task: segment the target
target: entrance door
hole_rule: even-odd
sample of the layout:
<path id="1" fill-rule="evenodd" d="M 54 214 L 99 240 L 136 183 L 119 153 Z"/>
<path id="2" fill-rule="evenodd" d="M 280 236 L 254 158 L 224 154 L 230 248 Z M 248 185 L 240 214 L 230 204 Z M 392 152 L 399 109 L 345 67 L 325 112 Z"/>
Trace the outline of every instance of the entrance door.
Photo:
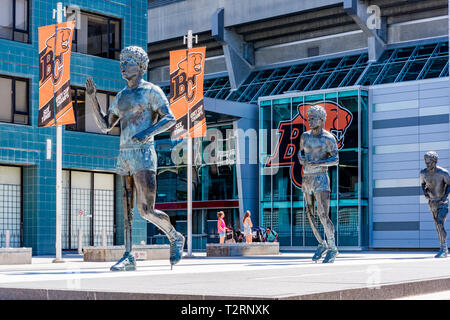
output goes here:
<path id="1" fill-rule="evenodd" d="M 5 247 L 6 231 L 9 230 L 10 238 L 10 247 L 21 247 L 21 214 L 22 210 L 21 199 L 22 196 L 21 191 L 21 167 L 0 166 L 0 247 Z"/>
<path id="2" fill-rule="evenodd" d="M 64 199 L 63 204 L 63 249 L 70 250 L 78 249 L 79 235 L 81 235 L 81 242 L 82 246 L 99 246 L 103 244 L 104 236 L 107 245 L 114 245 L 115 232 L 114 185 L 114 175 L 110 174 L 65 170 L 63 172 Z"/>

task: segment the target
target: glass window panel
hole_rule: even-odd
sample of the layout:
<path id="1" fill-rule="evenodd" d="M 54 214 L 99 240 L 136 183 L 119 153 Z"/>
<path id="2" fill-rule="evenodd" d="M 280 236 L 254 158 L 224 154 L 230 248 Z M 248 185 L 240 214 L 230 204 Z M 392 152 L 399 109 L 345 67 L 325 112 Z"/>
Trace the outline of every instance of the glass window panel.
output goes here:
<path id="1" fill-rule="evenodd" d="M 317 90 L 321 89 L 326 80 L 328 79 L 331 74 L 332 73 L 325 73 L 317 76 L 314 80 L 314 84 L 310 84 L 308 87 L 308 90 Z"/>
<path id="2" fill-rule="evenodd" d="M 28 121 L 28 116 L 26 115 L 16 114 L 15 113 L 13 122 L 17 124 L 26 124 L 30 123 Z"/>
<path id="3" fill-rule="evenodd" d="M 360 84 L 363 85 L 372 85 L 378 76 L 384 65 L 376 64 L 377 65 L 372 65 L 367 72 Z"/>
<path id="4" fill-rule="evenodd" d="M 416 59 L 424 58 L 425 57 L 429 57 L 433 52 L 436 46 L 436 44 L 432 44 L 428 45 L 420 46 L 417 52 L 416 53 Z"/>
<path id="5" fill-rule="evenodd" d="M 255 101 L 261 96 L 267 96 L 271 94 L 271 93 L 278 83 L 278 81 L 271 81 L 266 83 L 260 92 L 251 99 L 251 101 Z"/>
<path id="6" fill-rule="evenodd" d="M 344 86 L 351 86 L 356 85 L 356 82 L 359 78 L 364 70 L 364 68 L 355 68 L 350 71 L 350 74 L 348 78 L 346 79 L 345 84 L 341 85 L 341 87 Z"/>
<path id="7" fill-rule="evenodd" d="M 286 74 L 289 71 L 290 67 L 285 67 L 276 69 L 275 70 L 271 77 L 271 80 L 275 80 L 283 78 Z"/>
<path id="8" fill-rule="evenodd" d="M 2 1 L 2 7 L 0 11 L 0 37 L 8 39 L 12 39 L 13 35 L 13 1 L 7 0 L 9 1 Z"/>
<path id="9" fill-rule="evenodd" d="M 98 173 L 94 173 L 94 189 L 110 190 L 114 190 L 114 175 L 110 174 Z"/>
<path id="10" fill-rule="evenodd" d="M 253 82 L 254 83 L 258 83 L 266 81 L 271 75 L 273 73 L 273 69 L 268 69 L 270 70 L 264 70 L 259 72 L 255 78 Z"/>
<path id="11" fill-rule="evenodd" d="M 88 24 L 88 16 L 85 14 L 81 14 L 80 21 L 80 29 L 76 29 L 76 36 L 77 44 L 76 48 L 78 52 L 83 53 L 88 53 L 88 29 L 89 31 Z"/>
<path id="12" fill-rule="evenodd" d="M 368 54 L 363 54 L 360 58 L 357 64 L 358 66 L 367 65 L 368 61 Z"/>
<path id="13" fill-rule="evenodd" d="M 86 106 L 86 102 L 85 91 L 83 90 L 77 89 L 75 98 L 77 103 L 76 106 L 76 113 L 77 117 L 76 130 L 79 131 L 85 131 L 85 120 L 86 116 L 85 112 Z"/>
<path id="14" fill-rule="evenodd" d="M 260 148 L 259 148 L 261 163 L 261 172 L 260 176 L 261 182 L 261 197 L 262 201 L 271 201 L 271 174 L 270 176 L 271 168 L 269 167 L 265 167 L 266 162 L 267 164 L 268 159 L 272 153 L 271 132 L 271 106 L 270 104 L 260 108 L 260 125 L 259 138 Z"/>
<path id="15" fill-rule="evenodd" d="M 381 63 L 385 62 L 389 60 L 393 54 L 395 50 L 393 49 L 389 49 L 391 50 L 385 50 L 381 56 L 377 61 L 377 63 Z"/>
<path id="16" fill-rule="evenodd" d="M 28 0 L 15 0 L 16 4 L 16 15 L 15 28 L 22 30 L 27 30 L 28 13 L 27 10 L 28 10 L 27 5 Z"/>
<path id="17" fill-rule="evenodd" d="M 289 89 L 292 85 L 294 83 L 295 79 L 287 79 L 282 81 L 281 81 L 276 88 L 273 94 L 279 94 L 284 93 L 289 90 Z"/>
<path id="18" fill-rule="evenodd" d="M 19 167 L 0 166 L 0 247 L 5 247 L 5 238 L 6 230 L 9 230 L 10 234 L 10 247 L 21 247 L 21 213 L 22 209 L 21 204 L 21 171 Z"/>
<path id="19" fill-rule="evenodd" d="M 248 89 L 244 92 L 238 100 L 240 102 L 247 102 L 251 101 L 252 97 L 260 90 L 261 86 L 260 84 L 251 84 L 253 85 L 249 85 Z"/>
<path id="20" fill-rule="evenodd" d="M 448 57 L 443 57 L 439 58 L 432 58 L 432 59 L 429 63 L 431 64 L 430 65 L 427 71 L 423 77 L 423 79 L 436 78 L 438 78 L 442 71 L 448 61 Z"/>
<path id="21" fill-rule="evenodd" d="M 12 91 L 12 81 L 11 79 L 3 78 L 0 77 L 0 101 L 3 101 L 0 105 L 0 121 L 8 122 L 12 122 L 12 105 L 11 101 Z"/>
<path id="22" fill-rule="evenodd" d="M 110 24 L 110 48 L 115 49 L 120 49 L 120 45 L 121 41 L 120 36 L 121 32 L 120 31 L 120 21 L 112 19 L 109 20 Z"/>
<path id="23" fill-rule="evenodd" d="M 260 73 L 257 71 L 253 71 L 255 72 L 252 72 L 244 82 L 242 85 L 245 85 L 243 86 L 247 85 L 253 81 L 253 79 Z"/>
<path id="24" fill-rule="evenodd" d="M 435 51 L 435 55 L 440 56 L 448 56 L 449 52 L 448 46 L 448 42 L 443 42 L 445 43 L 440 43 L 436 52 Z"/>
<path id="25" fill-rule="evenodd" d="M 308 84 L 312 78 L 312 76 L 305 76 L 307 77 L 302 77 L 295 83 L 291 89 L 291 91 L 293 90 L 297 90 L 302 91 Z"/>
<path id="26" fill-rule="evenodd" d="M 358 55 L 354 55 L 356 56 L 350 56 L 344 57 L 344 60 L 341 66 L 341 68 L 349 68 L 356 64 L 360 56 Z"/>
<path id="27" fill-rule="evenodd" d="M 16 80 L 15 83 L 15 110 L 21 112 L 28 112 L 27 90 L 27 82 L 23 81 Z"/>
<path id="28" fill-rule="evenodd" d="M 211 88 L 214 83 L 217 79 L 217 78 L 213 79 L 205 79 L 204 82 L 204 90 L 207 90 Z"/>
<path id="29" fill-rule="evenodd" d="M 247 86 L 245 86 L 241 85 L 237 90 L 233 91 L 232 92 L 229 97 L 228 100 L 237 101 L 238 99 L 241 95 L 247 88 Z"/>
<path id="30" fill-rule="evenodd" d="M 71 171 L 71 238 L 72 250 L 78 247 L 78 233 L 80 229 L 82 233 L 82 245 L 87 246 L 91 244 L 91 227 L 92 219 L 91 204 L 92 200 L 91 183 L 91 173 L 87 172 Z"/>
<path id="31" fill-rule="evenodd" d="M 226 77 L 222 77 L 215 79 L 215 81 L 211 87 L 210 89 L 220 89 L 227 84 L 228 84 L 228 78 Z"/>
<path id="32" fill-rule="evenodd" d="M 292 223 L 292 246 L 303 246 L 303 239 L 304 227 L 305 223 L 308 223 L 305 210 L 303 208 L 299 208 L 293 207 L 292 212 L 293 216 Z"/>
<path id="33" fill-rule="evenodd" d="M 28 42 L 28 35 L 27 33 L 19 32 L 14 32 L 14 41 L 24 42 Z"/>
<path id="34" fill-rule="evenodd" d="M 319 61 L 311 63 L 310 63 L 303 74 L 308 75 L 316 73 L 321 67 L 323 63 L 323 61 Z"/>
<path id="35" fill-rule="evenodd" d="M 88 53 L 92 55 L 108 58 L 108 44 L 107 23 L 107 19 L 102 17 L 97 16 L 89 15 L 88 20 L 88 33 L 87 37 L 88 43 Z"/>
<path id="36" fill-rule="evenodd" d="M 228 95 L 230 91 L 230 87 L 226 87 L 221 90 L 220 91 L 216 97 L 216 99 L 226 99 L 226 98 Z"/>
<path id="37" fill-rule="evenodd" d="M 401 61 L 408 60 L 415 48 L 416 47 L 409 47 L 405 48 L 401 48 L 396 50 L 391 61 L 395 62 L 396 61 Z"/>
<path id="38" fill-rule="evenodd" d="M 301 74 L 305 68 L 306 68 L 307 64 L 302 64 L 294 66 L 288 71 L 287 76 L 288 77 L 295 77 Z"/>
<path id="39" fill-rule="evenodd" d="M 347 74 L 349 72 L 347 71 L 342 71 L 334 73 L 333 73 L 328 80 L 328 82 L 324 87 L 324 89 L 329 88 L 334 88 L 338 87 Z"/>
<path id="40" fill-rule="evenodd" d="M 334 59 L 330 59 L 326 61 L 324 67 L 322 68 L 322 72 L 324 71 L 328 71 L 333 70 L 338 66 L 342 59 L 343 58 L 336 58 Z"/>
<path id="41" fill-rule="evenodd" d="M 351 123 L 347 123 L 351 120 L 347 118 L 344 122 L 347 126 L 345 132 L 340 132 L 343 136 L 342 140 L 337 142 L 341 145 L 341 152 L 350 149 L 358 149 L 358 95 L 351 95 L 353 91 L 348 91 L 350 92 L 339 93 L 338 98 L 338 104 L 348 110 L 352 115 Z M 339 125 L 343 119 L 338 119 Z M 342 125 L 339 126 L 343 127 Z"/>
<path id="42" fill-rule="evenodd" d="M 290 203 L 291 202 L 287 203 L 288 207 L 282 208 L 273 209 L 272 218 L 272 229 L 278 233 L 278 237 L 277 240 L 280 244 L 280 246 L 291 246 L 291 214 Z"/>
<path id="43" fill-rule="evenodd" d="M 427 60 L 423 59 L 419 60 L 417 60 L 409 62 L 403 75 L 399 80 L 400 81 L 406 81 L 415 80 L 417 79 L 425 64 Z"/>
<path id="44" fill-rule="evenodd" d="M 203 96 L 211 98 L 215 98 L 216 96 L 220 91 L 221 90 L 209 90 L 203 94 L 205 95 Z"/>

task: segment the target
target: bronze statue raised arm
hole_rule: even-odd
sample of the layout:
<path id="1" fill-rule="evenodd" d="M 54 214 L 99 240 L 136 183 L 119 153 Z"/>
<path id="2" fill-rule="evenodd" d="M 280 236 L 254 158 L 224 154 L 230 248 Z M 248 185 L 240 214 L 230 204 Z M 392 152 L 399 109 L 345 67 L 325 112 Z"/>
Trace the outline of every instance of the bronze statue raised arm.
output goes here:
<path id="1" fill-rule="evenodd" d="M 440 243 L 440 249 L 438 253 L 435 257 L 438 258 L 444 258 L 448 256 L 447 235 L 444 225 L 448 212 L 448 196 L 450 192 L 450 176 L 448 171 L 441 167 L 437 166 L 438 158 L 438 154 L 433 151 L 429 151 L 424 156 L 424 160 L 427 167 L 420 172 L 420 181 L 423 192 L 425 196 L 428 200 L 429 208 L 433 216 Z"/>
<path id="2" fill-rule="evenodd" d="M 158 86 L 146 81 L 142 78 L 148 68 L 148 55 L 141 47 L 131 46 L 123 49 L 120 55 L 120 65 L 122 76 L 127 81 L 127 86 L 118 93 L 111 104 L 105 116 L 102 111 L 96 96 L 96 88 L 92 79 L 86 79 L 86 93 L 93 107 L 94 116 L 99 127 L 105 133 L 111 130 L 120 121 L 121 132 L 120 137 L 120 149 L 117 161 L 116 171 L 122 178 L 124 206 L 124 218 L 125 252 L 123 256 L 116 264 L 111 267 L 111 271 L 136 270 L 136 263 L 132 253 L 132 213 L 135 193 L 137 206 L 142 217 L 151 222 L 164 232 L 170 241 L 170 261 L 171 265 L 178 263 L 182 257 L 185 239 L 183 235 L 174 229 L 167 214 L 154 208 L 156 196 L 156 181 L 157 157 L 154 145 L 154 136 L 167 130 L 175 124 L 175 119 L 169 107 L 169 103 L 163 92 Z"/>
<path id="3" fill-rule="evenodd" d="M 326 113 L 325 109 L 317 105 L 309 108 L 307 113 L 310 130 L 303 133 L 300 140 L 300 146 L 298 156 L 300 162 L 303 166 L 302 188 L 306 202 L 306 209 L 308 218 L 314 235 L 319 243 L 318 247 L 312 259 L 316 262 L 326 253 L 323 263 L 333 263 L 338 253 L 335 243 L 334 226 L 328 215 L 329 213 L 330 191 L 330 183 L 328 173 L 328 167 L 337 165 L 339 161 L 337 142 L 333 135 L 329 132 L 323 129 L 323 125 L 326 119 Z M 315 201 L 317 201 L 317 213 L 325 231 L 327 241 L 323 240 L 317 227 L 315 219 Z"/>

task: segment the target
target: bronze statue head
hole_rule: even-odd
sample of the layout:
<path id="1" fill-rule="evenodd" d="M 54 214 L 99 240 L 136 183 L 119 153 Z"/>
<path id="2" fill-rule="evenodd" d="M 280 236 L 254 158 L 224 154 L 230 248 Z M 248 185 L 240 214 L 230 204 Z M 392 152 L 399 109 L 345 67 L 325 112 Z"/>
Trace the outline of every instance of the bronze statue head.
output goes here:
<path id="1" fill-rule="evenodd" d="M 143 75 L 147 70 L 148 65 L 149 61 L 147 53 L 141 48 L 137 46 L 128 46 L 121 51 L 120 58 L 120 67 L 122 72 L 122 76 L 124 79 L 128 79 L 137 75 Z"/>
<path id="2" fill-rule="evenodd" d="M 318 127 L 322 127 L 326 120 L 326 112 L 324 108 L 318 105 L 314 105 L 309 108 L 307 112 L 308 120 L 309 125 L 311 129 Z M 320 124 L 319 120 L 320 121 L 322 122 Z"/>

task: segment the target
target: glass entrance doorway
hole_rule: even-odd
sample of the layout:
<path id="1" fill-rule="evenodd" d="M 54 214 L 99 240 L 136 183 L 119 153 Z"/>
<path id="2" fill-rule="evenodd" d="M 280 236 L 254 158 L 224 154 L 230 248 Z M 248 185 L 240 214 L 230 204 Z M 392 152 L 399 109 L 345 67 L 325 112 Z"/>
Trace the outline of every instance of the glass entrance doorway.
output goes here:
<path id="1" fill-rule="evenodd" d="M 4 166 L 0 166 L 0 247 L 5 247 L 6 241 L 6 235 L 9 231 L 9 247 L 20 247 L 22 243 L 22 175 L 20 167 Z"/>
<path id="2" fill-rule="evenodd" d="M 106 245 L 114 245 L 115 233 L 115 206 L 114 195 L 115 193 L 114 174 L 110 174 L 67 170 L 63 170 L 63 201 L 62 248 L 68 250 L 73 250 L 78 249 L 78 242 L 80 234 L 82 246 L 100 246 L 103 242 L 103 237 L 106 237 Z"/>

